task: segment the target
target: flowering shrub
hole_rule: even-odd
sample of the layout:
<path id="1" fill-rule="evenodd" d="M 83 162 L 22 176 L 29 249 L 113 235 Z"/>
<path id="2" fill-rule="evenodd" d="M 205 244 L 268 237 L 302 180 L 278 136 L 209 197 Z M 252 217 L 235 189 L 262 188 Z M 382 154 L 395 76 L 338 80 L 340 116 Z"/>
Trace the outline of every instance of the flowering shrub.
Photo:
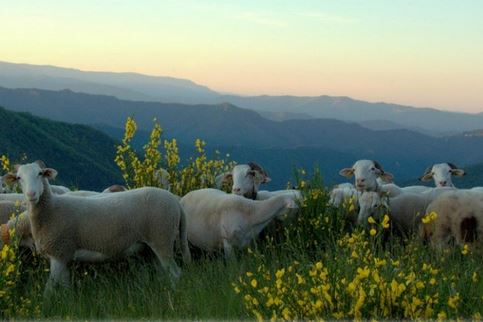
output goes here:
<path id="1" fill-rule="evenodd" d="M 141 160 L 130 144 L 137 130 L 137 124 L 133 118 L 127 118 L 124 137 L 121 143 L 117 148 L 115 162 L 118 166 L 121 172 L 126 184 L 130 188 L 136 188 L 146 186 L 161 186 L 160 177 L 157 172 L 162 166 L 169 174 L 169 180 L 172 192 L 181 196 L 192 190 L 215 186 L 215 176 L 227 171 L 233 167 L 233 163 L 226 162 L 225 160 L 220 158 L 219 152 L 215 152 L 215 159 L 208 159 L 205 149 L 206 143 L 198 138 L 195 142 L 197 157 L 195 158 L 191 157 L 185 165 L 180 164 L 179 152 L 176 139 L 168 140 L 164 140 L 164 157 L 160 150 L 162 130 L 158 122 L 154 119 L 154 126 L 151 132 L 149 141 L 143 146 L 144 156 Z"/>
<path id="2" fill-rule="evenodd" d="M 21 282 L 22 261 L 18 254 L 19 254 L 18 240 L 15 236 L 15 230 L 8 231 L 2 231 L 2 234 L 9 234 L 1 237 L 4 239 L 10 239 L 11 243 L 2 245 L 0 252 L 0 319 L 5 319 L 13 317 L 35 317 L 40 315 L 40 305 L 38 301 L 38 293 L 30 294 L 26 295 Z"/>

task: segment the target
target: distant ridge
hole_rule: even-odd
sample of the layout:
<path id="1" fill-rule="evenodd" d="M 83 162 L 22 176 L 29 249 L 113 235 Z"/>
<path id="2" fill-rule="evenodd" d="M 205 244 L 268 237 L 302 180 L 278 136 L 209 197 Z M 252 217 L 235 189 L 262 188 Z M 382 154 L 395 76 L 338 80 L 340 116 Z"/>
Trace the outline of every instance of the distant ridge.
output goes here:
<path id="1" fill-rule="evenodd" d="M 52 91 L 33 89 L 13 89 L 0 88 L 0 104 L 17 111 L 27 111 L 37 115 L 65 122 L 103 125 L 97 128 L 119 138 L 127 116 L 134 116 L 140 129 L 146 131 L 152 128 L 154 116 L 158 119 L 165 132 L 165 137 L 176 137 L 181 144 L 192 146 L 195 139 L 201 138 L 207 141 L 211 147 L 233 147 L 235 152 L 248 151 L 258 159 L 271 160 L 266 166 L 275 166 L 288 179 L 298 159 L 309 165 L 325 159 L 323 167 L 332 174 L 337 174 L 338 168 L 328 168 L 325 164 L 348 166 L 356 159 L 366 158 L 379 160 L 388 171 L 394 172 L 397 180 L 407 180 L 418 177 L 430 163 L 451 161 L 463 165 L 483 162 L 483 137 L 467 137 L 463 135 L 436 138 L 405 129 L 375 131 L 363 127 L 357 124 L 331 119 L 290 120 L 281 122 L 268 120 L 251 110 L 243 109 L 228 103 L 213 105 L 205 104 L 191 105 L 128 101 L 109 96 L 76 93 L 70 90 Z M 275 161 L 275 157 L 281 149 L 287 157 Z M 306 151 L 307 156 L 299 155 L 300 151 Z M 322 151 L 330 154 L 322 156 Z"/>
<path id="2" fill-rule="evenodd" d="M 397 124 L 402 128 L 438 136 L 450 135 L 483 128 L 483 112 L 476 114 L 443 111 L 433 108 L 421 108 L 381 102 L 372 103 L 343 96 L 338 97 L 325 95 L 309 97 L 284 95 L 280 96 L 261 95 L 255 96 L 224 95 L 189 80 L 170 77 L 151 76 L 134 73 L 92 72 L 69 68 L 0 62 L 0 86 L 11 88 L 34 88 L 52 90 L 70 89 L 76 92 L 114 96 L 126 100 L 172 103 L 195 104 L 218 104 L 227 102 L 240 107 L 255 110 L 268 119 L 280 121 L 296 119 L 319 118 L 327 118 L 359 123 L 370 129 L 395 129 L 388 124 Z"/>

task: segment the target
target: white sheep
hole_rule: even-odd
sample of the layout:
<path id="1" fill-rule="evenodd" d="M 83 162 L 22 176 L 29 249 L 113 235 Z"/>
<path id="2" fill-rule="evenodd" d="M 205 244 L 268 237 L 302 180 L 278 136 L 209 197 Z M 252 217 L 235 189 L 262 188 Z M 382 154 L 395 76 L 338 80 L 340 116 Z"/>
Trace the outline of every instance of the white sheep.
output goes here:
<path id="1" fill-rule="evenodd" d="M 257 164 L 250 161 L 248 164 L 243 164 L 237 165 L 229 172 L 219 175 L 215 179 L 216 186 L 219 190 L 225 181 L 232 181 L 232 193 L 243 196 L 256 201 L 260 184 L 270 182 L 271 179 L 263 168 Z"/>
<path id="2" fill-rule="evenodd" d="M 377 180 L 379 178 L 386 182 L 391 182 L 393 178 L 392 174 L 384 171 L 382 167 L 378 162 L 371 160 L 357 160 L 351 168 L 345 168 L 340 170 L 339 174 L 348 178 L 355 176 L 355 186 L 358 191 L 378 191 L 381 187 Z"/>
<path id="3" fill-rule="evenodd" d="M 439 163 L 441 164 L 436 164 L 426 169 L 425 173 L 419 179 L 422 181 L 428 181 L 433 179 L 436 187 L 455 187 L 452 181 L 452 176 L 463 176 L 466 174 L 465 171 L 459 168 L 455 165 L 451 163 Z"/>
<path id="4" fill-rule="evenodd" d="M 389 184 L 384 184 L 380 185 L 380 190 L 387 193 L 389 197 L 395 197 L 401 194 L 406 193 L 421 193 L 430 191 L 435 188 L 433 188 L 425 186 L 417 185 L 402 187 L 399 186 L 394 183 L 387 183 Z"/>
<path id="5" fill-rule="evenodd" d="M 359 197 L 359 212 L 357 220 L 358 224 L 365 225 L 369 216 L 380 219 L 382 215 L 390 213 L 390 217 L 393 223 L 393 227 L 404 233 L 409 233 L 418 227 L 422 216 L 426 213 L 426 209 L 431 202 L 440 195 L 455 190 L 452 188 L 439 188 L 426 192 L 417 194 L 413 193 L 404 193 L 390 199 L 385 193 L 377 192 L 363 192 Z"/>
<path id="6" fill-rule="evenodd" d="M 170 190 L 170 176 L 167 170 L 160 168 L 155 173 L 155 177 L 159 183 L 161 188 L 168 190 Z M 114 192 L 116 191 L 111 191 Z"/>
<path id="7" fill-rule="evenodd" d="M 126 191 L 128 190 L 125 186 L 116 184 L 114 185 L 112 185 L 102 191 L 102 193 L 112 193 Z M 168 190 L 167 188 L 166 190 Z"/>
<path id="8" fill-rule="evenodd" d="M 111 194 L 107 194 L 102 198 L 89 198 L 52 194 L 48 180 L 56 177 L 57 171 L 50 168 L 43 168 L 37 162 L 17 167 L 17 174 L 8 174 L 3 178 L 11 182 L 19 182 L 27 202 L 31 227 L 37 250 L 48 257 L 50 261 L 50 275 L 47 290 L 56 284 L 69 285 L 69 271 L 66 265 L 78 256 L 83 256 L 87 253 L 92 257 L 103 260 L 123 255 L 126 250 L 140 242 L 146 243 L 156 254 L 163 268 L 169 272 L 171 277 L 175 278 L 179 277 L 179 268 L 174 260 L 174 242 L 179 233 L 184 261 L 189 262 L 190 256 L 186 236 L 186 222 L 183 209 L 173 195 L 166 190 L 149 187 Z"/>
<path id="9" fill-rule="evenodd" d="M 25 211 L 26 209 L 25 205 L 24 205 L 17 201 L 18 202 L 10 201 L 0 201 L 0 224 L 3 224 L 7 222 L 13 214 L 17 214 L 16 213 Z"/>
<path id="10" fill-rule="evenodd" d="M 473 243 L 483 244 L 483 193 L 478 191 L 464 190 L 454 190 L 437 198 L 427 207 L 427 214 L 435 213 L 437 218 L 432 218 L 428 216 L 429 222 L 423 223 L 420 230 L 421 237 L 430 242 L 433 247 L 441 248 L 447 245 L 450 238 L 454 237 L 456 243 L 462 245 L 469 243 Z"/>
<path id="11" fill-rule="evenodd" d="M 8 220 L 6 224 L 0 224 L 0 249 L 6 244 L 11 244 L 11 235 L 10 231 L 15 230 L 15 234 L 19 239 L 19 246 L 28 248 L 33 251 L 34 249 L 34 242 L 31 231 L 30 225 L 30 221 L 26 210 L 17 216 Z"/>
<path id="12" fill-rule="evenodd" d="M 216 189 L 201 189 L 190 192 L 181 199 L 181 204 L 185 209 L 187 221 L 188 240 L 195 246 L 208 251 L 223 249 L 226 257 L 231 257 L 233 247 L 243 248 L 254 238 L 275 218 L 284 213 L 286 209 L 292 209 L 297 207 L 292 196 L 283 194 L 264 200 L 259 201 L 248 199 L 238 195 L 226 193 Z"/>
<path id="13" fill-rule="evenodd" d="M 347 201 L 352 200 L 353 204 L 357 204 L 358 196 L 358 192 L 352 184 L 339 184 L 341 185 L 337 185 L 330 191 L 329 196 L 329 204 L 335 206 L 335 207 L 339 207 Z"/>

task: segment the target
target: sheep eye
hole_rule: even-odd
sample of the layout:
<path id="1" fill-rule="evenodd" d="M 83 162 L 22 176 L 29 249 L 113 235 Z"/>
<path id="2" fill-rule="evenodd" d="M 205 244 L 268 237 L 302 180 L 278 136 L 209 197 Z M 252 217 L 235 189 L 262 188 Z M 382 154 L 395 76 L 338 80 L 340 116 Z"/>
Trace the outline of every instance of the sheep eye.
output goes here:
<path id="1" fill-rule="evenodd" d="M 42 172 L 39 172 L 38 175 L 41 176 L 42 176 Z"/>
<path id="2" fill-rule="evenodd" d="M 21 180 L 21 178 L 22 177 L 18 176 L 17 175 L 16 180 Z"/>

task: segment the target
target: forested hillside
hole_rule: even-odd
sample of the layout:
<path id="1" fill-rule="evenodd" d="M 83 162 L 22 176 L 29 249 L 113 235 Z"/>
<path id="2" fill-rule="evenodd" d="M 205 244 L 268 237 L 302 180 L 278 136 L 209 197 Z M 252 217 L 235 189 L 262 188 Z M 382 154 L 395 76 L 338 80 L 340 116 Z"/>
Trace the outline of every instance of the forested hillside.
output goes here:
<path id="1" fill-rule="evenodd" d="M 115 182 L 119 183 L 122 179 L 113 161 L 115 153 L 115 141 L 103 133 L 87 126 L 63 123 L 49 120 L 33 116 L 28 113 L 11 112 L 0 107 L 0 154 L 7 154 L 13 162 L 23 160 L 23 155 L 27 157 L 26 161 L 33 161 L 39 159 L 45 161 L 47 165 L 56 169 L 59 173 L 55 183 L 83 189 L 100 189 Z"/>

